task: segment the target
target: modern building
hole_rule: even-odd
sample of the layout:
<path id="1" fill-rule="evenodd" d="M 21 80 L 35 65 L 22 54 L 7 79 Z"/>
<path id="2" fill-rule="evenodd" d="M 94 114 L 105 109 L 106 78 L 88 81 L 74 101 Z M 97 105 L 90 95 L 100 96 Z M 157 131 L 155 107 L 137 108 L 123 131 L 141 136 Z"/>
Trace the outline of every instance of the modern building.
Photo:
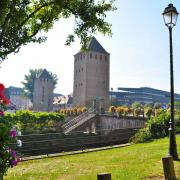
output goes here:
<path id="1" fill-rule="evenodd" d="M 17 110 L 28 109 L 32 107 L 32 103 L 29 98 L 25 97 L 23 93 L 23 89 L 22 88 L 10 86 L 11 87 L 6 88 L 5 91 L 6 96 L 10 101 L 11 102 L 10 106 Z"/>
<path id="2" fill-rule="evenodd" d="M 33 100 L 33 110 L 36 111 L 52 111 L 53 107 L 53 97 L 54 83 L 53 78 L 45 68 L 36 78 L 34 82 Z"/>
<path id="3" fill-rule="evenodd" d="M 101 45 L 96 39 L 94 36 L 90 41 L 88 45 L 88 51 L 80 51 L 76 54 L 74 56 L 74 73 L 73 94 L 73 102 L 74 106 L 82 106 L 91 107 L 93 104 L 93 100 L 97 99 L 101 101 L 101 107 L 106 109 L 108 107 L 109 103 L 109 79 L 110 59 L 110 55 Z"/>
<path id="4" fill-rule="evenodd" d="M 133 88 L 128 88 L 120 87 L 116 89 L 119 91 L 110 91 L 110 100 L 113 105 L 118 105 L 131 104 L 135 102 L 138 102 L 142 104 L 151 103 L 153 104 L 157 102 L 162 103 L 160 104 L 165 105 L 169 103 L 170 101 L 170 92 L 165 91 L 157 89 L 147 87 Z M 175 101 L 180 101 L 180 94 L 175 94 L 174 97 L 175 97 Z"/>

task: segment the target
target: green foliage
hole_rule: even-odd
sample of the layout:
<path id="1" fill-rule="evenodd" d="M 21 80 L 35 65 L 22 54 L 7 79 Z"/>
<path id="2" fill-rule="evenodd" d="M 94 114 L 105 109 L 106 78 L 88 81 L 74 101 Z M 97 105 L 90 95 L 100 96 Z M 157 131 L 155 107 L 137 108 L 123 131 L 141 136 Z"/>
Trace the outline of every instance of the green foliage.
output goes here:
<path id="1" fill-rule="evenodd" d="M 153 104 L 151 103 L 146 103 L 144 106 L 144 108 L 152 108 L 153 106 Z"/>
<path id="2" fill-rule="evenodd" d="M 11 129 L 14 127 L 13 126 L 13 122 L 12 119 L 9 119 L 9 120 L 5 117 L 4 112 L 7 108 L 6 107 L 8 103 L 9 105 L 9 100 L 5 97 L 4 93 L 4 89 L 5 89 L 4 85 L 0 83 L 0 180 L 2 180 L 5 175 L 6 175 L 7 171 L 10 167 L 12 167 L 17 164 L 16 154 L 17 153 L 9 148 L 9 143 L 12 142 L 13 138 L 17 137 L 16 136 L 16 131 Z"/>
<path id="3" fill-rule="evenodd" d="M 107 3 L 103 0 L 97 2 L 93 0 L 30 0 L 0 0 L 0 10 L 1 14 L 0 19 L 0 62 L 6 59 L 7 55 L 13 52 L 17 53 L 22 46 L 32 42 L 35 43 L 40 43 L 45 41 L 47 39 L 38 32 L 46 32 L 53 27 L 54 22 L 62 18 L 68 18 L 73 15 L 76 19 L 75 21 L 74 32 L 67 37 L 66 45 L 71 44 L 74 40 L 75 35 L 80 38 L 81 44 L 85 47 L 91 36 L 94 32 L 99 32 L 105 34 L 111 35 L 111 25 L 105 21 L 106 15 L 107 12 L 112 11 L 116 9 L 113 5 L 113 0 L 111 0 Z"/>
<path id="4" fill-rule="evenodd" d="M 155 139 L 167 136 L 168 134 L 169 123 L 170 115 L 168 112 L 163 111 L 162 113 L 157 116 L 150 118 L 150 119 L 147 123 L 147 127 L 149 130 L 151 134 L 153 139 Z"/>
<path id="5" fill-rule="evenodd" d="M 175 103 L 174 101 L 174 107 L 179 110 L 180 110 L 180 101 L 176 101 Z"/>
<path id="6" fill-rule="evenodd" d="M 56 131 L 56 128 L 55 128 L 58 122 L 60 122 L 64 120 L 64 115 L 60 113 L 50 112 L 51 113 L 45 112 L 39 112 L 35 113 L 30 111 L 24 110 L 20 110 L 22 111 L 18 111 L 14 114 L 6 114 L 5 117 L 8 120 L 12 119 L 21 131 L 23 134 L 36 133 L 48 132 L 52 132 Z"/>
<path id="7" fill-rule="evenodd" d="M 133 109 L 142 108 L 142 104 L 138 102 L 134 102 L 131 106 Z"/>
<path id="8" fill-rule="evenodd" d="M 153 109 L 152 108 L 147 106 L 148 107 L 144 108 L 144 113 L 146 118 L 147 117 L 149 119 L 151 117 Z"/>
<path id="9" fill-rule="evenodd" d="M 11 162 L 13 158 L 9 150 L 9 146 L 8 146 L 11 141 L 12 143 L 13 138 L 9 136 L 9 134 L 11 130 L 13 125 L 12 121 L 7 121 L 5 118 L 1 117 L 0 118 L 0 179 L 5 175 L 9 167 L 13 167 L 12 166 Z"/>
<path id="10" fill-rule="evenodd" d="M 24 86 L 24 94 L 31 99 L 32 102 L 33 98 L 33 94 L 34 86 L 34 81 L 37 76 L 44 70 L 42 69 L 31 69 L 30 68 L 29 73 L 28 75 L 25 75 L 25 82 L 22 82 L 22 83 Z M 55 89 L 55 84 L 56 86 L 58 80 L 57 75 L 52 73 L 53 72 L 49 72 L 49 73 L 52 77 L 54 82 L 54 87 Z"/>
<path id="11" fill-rule="evenodd" d="M 138 102 L 134 102 L 131 106 L 133 110 L 133 114 L 136 118 L 137 117 L 141 114 L 142 104 Z"/>
<path id="12" fill-rule="evenodd" d="M 158 109 L 162 108 L 162 104 L 160 102 L 156 102 L 153 107 L 154 109 Z"/>
<path id="13" fill-rule="evenodd" d="M 148 128 L 144 128 L 142 129 L 141 129 L 138 131 L 139 132 L 135 134 L 130 140 L 130 142 L 137 143 L 141 143 L 152 140 L 152 135 Z"/>
<path id="14" fill-rule="evenodd" d="M 143 142 L 148 141 L 152 139 L 156 139 L 161 138 L 167 136 L 168 136 L 169 130 L 168 132 L 169 127 L 170 113 L 167 111 L 161 111 L 161 113 L 156 116 L 152 117 L 147 121 L 146 128 L 142 129 L 137 132 L 133 138 L 131 138 L 131 141 L 136 143 L 139 142 Z M 175 117 L 175 121 L 176 133 L 180 133 L 180 119 L 178 115 L 176 113 Z"/>

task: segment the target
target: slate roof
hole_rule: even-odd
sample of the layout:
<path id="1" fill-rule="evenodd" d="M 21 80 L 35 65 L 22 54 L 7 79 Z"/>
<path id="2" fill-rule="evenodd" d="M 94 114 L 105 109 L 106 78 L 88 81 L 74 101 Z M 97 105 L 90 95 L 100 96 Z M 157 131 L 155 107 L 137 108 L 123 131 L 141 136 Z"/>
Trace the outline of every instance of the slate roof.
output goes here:
<path id="1" fill-rule="evenodd" d="M 49 79 L 53 80 L 53 78 L 45 68 L 37 77 L 37 78 L 42 79 Z"/>
<path id="2" fill-rule="evenodd" d="M 101 53 L 108 54 L 109 54 L 101 45 L 97 40 L 95 37 L 91 37 L 93 38 L 91 39 L 87 48 L 88 50 Z"/>

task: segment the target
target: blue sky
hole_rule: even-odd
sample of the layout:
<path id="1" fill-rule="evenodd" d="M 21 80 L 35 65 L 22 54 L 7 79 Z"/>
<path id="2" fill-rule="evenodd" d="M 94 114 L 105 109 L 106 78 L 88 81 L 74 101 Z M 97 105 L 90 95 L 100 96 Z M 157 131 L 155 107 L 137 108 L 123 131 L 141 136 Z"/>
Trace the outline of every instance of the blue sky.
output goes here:
<path id="1" fill-rule="evenodd" d="M 169 36 L 167 27 L 165 27 L 162 15 L 161 15 L 164 9 L 169 3 L 173 3 L 180 13 L 180 0 L 117 0 L 115 3 L 118 9 L 114 12 L 108 13 L 107 19 L 112 25 L 113 37 L 104 36 L 99 34 L 95 35 L 95 36 L 105 49 L 111 54 L 110 79 L 110 88 L 113 87 L 115 91 L 119 87 L 150 87 L 169 91 L 170 87 L 169 68 Z M 46 35 L 48 39 L 44 44 L 30 44 L 21 48 L 20 52 L 16 55 L 12 54 L 9 57 L 1 66 L 0 71 L 0 81 L 4 83 L 7 88 L 9 85 L 22 87 L 21 81 L 24 81 L 24 75 L 29 73 L 29 69 L 40 68 L 45 68 L 50 71 L 57 74 L 59 79 L 57 87 L 54 91 L 60 93 L 67 94 L 71 93 L 73 89 L 73 55 L 79 51 L 80 47 L 78 38 L 71 46 L 64 46 L 68 33 L 72 33 L 74 25 L 74 19 L 73 17 L 67 20 L 61 20 L 55 24 L 53 29 L 49 31 Z M 180 21 L 180 16 L 175 27 L 174 26 L 173 33 L 174 67 L 174 79 L 175 92 L 180 93 Z"/>

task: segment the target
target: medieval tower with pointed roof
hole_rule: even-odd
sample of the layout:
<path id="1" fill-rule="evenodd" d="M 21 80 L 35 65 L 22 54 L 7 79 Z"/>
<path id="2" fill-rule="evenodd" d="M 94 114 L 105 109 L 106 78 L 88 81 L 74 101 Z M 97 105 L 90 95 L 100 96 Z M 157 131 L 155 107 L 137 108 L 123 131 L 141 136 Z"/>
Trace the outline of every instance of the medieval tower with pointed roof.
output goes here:
<path id="1" fill-rule="evenodd" d="M 36 111 L 51 111 L 53 108 L 53 97 L 54 83 L 53 78 L 45 68 L 38 76 L 35 80 L 34 83 L 33 100 L 33 110 Z"/>
<path id="2" fill-rule="evenodd" d="M 101 45 L 96 39 L 94 36 L 89 43 L 88 47 L 88 51 L 81 51 L 74 55 L 74 74 L 73 95 L 73 102 L 74 106 L 82 106 L 91 107 L 93 103 L 94 100 L 97 99 L 101 100 L 101 107 L 105 109 L 107 109 L 109 104 L 109 83 L 110 55 Z"/>

